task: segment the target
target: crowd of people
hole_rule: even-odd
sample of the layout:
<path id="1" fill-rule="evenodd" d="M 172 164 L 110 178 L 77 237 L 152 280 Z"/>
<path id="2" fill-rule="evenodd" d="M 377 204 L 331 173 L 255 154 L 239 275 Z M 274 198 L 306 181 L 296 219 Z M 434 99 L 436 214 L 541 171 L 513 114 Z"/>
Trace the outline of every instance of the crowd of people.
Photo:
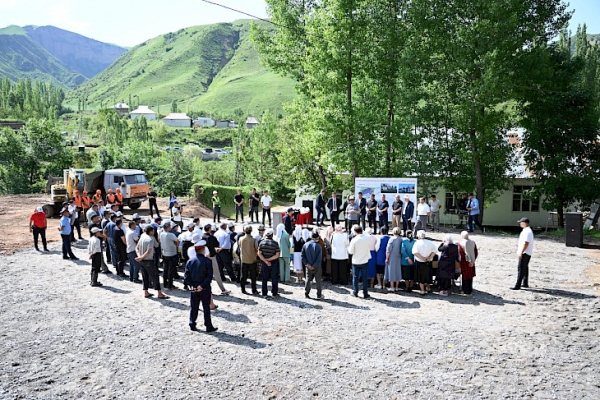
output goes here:
<path id="1" fill-rule="evenodd" d="M 294 209 L 290 207 L 279 225 L 274 229 L 259 225 L 256 231 L 247 223 L 239 233 L 234 222 L 220 222 L 218 211 L 212 224 L 201 225 L 200 218 L 194 218 L 184 228 L 181 206 L 173 193 L 169 198 L 172 218 L 163 220 L 155 204 L 156 218 L 143 218 L 137 213 L 125 224 L 121 203 L 113 202 L 104 207 L 104 199 L 95 196 L 86 211 L 83 200 L 75 198 L 64 204 L 58 228 L 61 234 L 63 258 L 77 260 L 71 249 L 75 231 L 82 240 L 80 221 L 85 218 L 89 232 L 88 251 L 91 262 L 91 286 L 102 286 L 98 279 L 100 273 L 111 274 L 107 264 L 113 264 L 118 277 L 128 277 L 132 283 L 142 283 L 145 298 L 154 296 L 148 289 L 154 289 L 158 299 L 169 299 L 162 289 L 174 290 L 174 280 L 183 279 L 183 289 L 191 292 L 190 328 L 195 331 L 199 305 L 203 304 L 206 331 L 216 331 L 210 320 L 210 310 L 218 308 L 212 295 L 211 282 L 215 280 L 222 296 L 231 294 L 222 283 L 228 280 L 239 285 L 242 294 L 249 294 L 246 289 L 249 283 L 252 295 L 268 296 L 270 280 L 272 297 L 279 298 L 279 283 L 292 283 L 291 270 L 295 275 L 295 283 L 304 285 L 305 298 L 310 298 L 313 279 L 316 284 L 316 298 L 323 299 L 323 279 L 329 279 L 333 285 L 352 285 L 352 294 L 357 297 L 361 289 L 364 298 L 370 298 L 369 289 L 390 292 L 418 290 L 421 296 L 430 293 L 435 278 L 441 296 L 448 296 L 461 275 L 461 294 L 472 296 L 478 250 L 468 231 L 461 232 L 459 241 L 447 234 L 439 247 L 426 237 L 426 229 L 418 229 L 413 238 L 411 203 L 409 198 L 403 205 L 398 195 L 390 211 L 402 217 L 402 222 L 394 218 L 390 236 L 386 217 L 380 217 L 379 235 L 374 227 L 364 227 L 361 193 L 358 201 L 350 195 L 345 206 L 340 206 L 335 193 L 329 203 L 332 213 L 331 225 L 324 231 L 317 226 L 310 230 L 294 224 Z M 533 249 L 533 235 L 527 218 L 519 220 L 523 230 L 519 243 L 519 278 L 513 290 L 528 286 L 528 265 Z M 45 235 L 47 223 L 43 209 L 39 206 L 30 218 L 30 229 L 33 234 L 35 247 L 39 252 L 38 241 L 41 236 L 44 251 L 48 251 Z M 389 208 L 384 196 L 374 207 L 372 195 L 366 207 L 384 216 Z M 346 211 L 346 228 L 340 224 L 333 213 L 340 209 Z M 183 278 L 178 274 L 178 266 L 186 266 Z M 215 191 L 212 204 L 217 207 L 220 201 Z M 426 228 L 426 221 L 417 220 L 416 227 Z M 257 288 L 258 277 L 262 279 L 261 292 Z M 162 268 L 162 288 L 160 282 L 160 268 Z M 124 273 L 127 263 L 129 275 Z M 240 202 L 236 195 L 236 205 Z"/>

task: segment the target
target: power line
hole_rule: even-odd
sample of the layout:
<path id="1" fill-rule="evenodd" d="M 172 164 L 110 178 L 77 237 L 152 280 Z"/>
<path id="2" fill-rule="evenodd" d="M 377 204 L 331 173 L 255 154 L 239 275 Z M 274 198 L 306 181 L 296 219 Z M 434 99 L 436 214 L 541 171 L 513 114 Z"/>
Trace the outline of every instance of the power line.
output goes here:
<path id="1" fill-rule="evenodd" d="M 230 10 L 231 11 L 245 15 L 255 19 L 269 23 L 278 26 L 286 28 L 285 26 L 278 24 L 266 19 L 250 14 L 241 10 L 237 9 L 221 4 L 212 1 L 206 0 L 200 0 L 200 1 L 213 5 Z"/>

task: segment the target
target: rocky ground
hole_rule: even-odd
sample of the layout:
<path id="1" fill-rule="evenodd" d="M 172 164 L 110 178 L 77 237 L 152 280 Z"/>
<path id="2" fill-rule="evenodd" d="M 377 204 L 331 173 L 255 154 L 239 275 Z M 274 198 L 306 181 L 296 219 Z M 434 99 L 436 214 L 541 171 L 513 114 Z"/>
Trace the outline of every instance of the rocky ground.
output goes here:
<path id="1" fill-rule="evenodd" d="M 62 261 L 58 242 L 51 245 L 51 254 L 42 254 L 29 249 L 0 257 L 0 343 L 2 350 L 0 369 L 0 399 L 34 398 L 59 399 L 116 398 L 120 399 L 187 398 L 309 399 L 479 398 L 600 399 L 600 301 L 597 288 L 584 274 L 584 270 L 597 269 L 594 258 L 599 251 L 570 248 L 550 239 L 538 239 L 531 267 L 530 289 L 516 292 L 508 290 L 516 278 L 516 236 L 474 235 L 480 250 L 474 297 L 407 294 L 374 293 L 370 301 L 351 296 L 350 288 L 325 286 L 323 302 L 304 298 L 301 286 L 284 284 L 280 300 L 242 295 L 235 284 L 226 284 L 234 295 L 214 297 L 219 309 L 213 313 L 213 322 L 220 330 L 214 334 L 190 332 L 187 323 L 189 308 L 188 293 L 180 289 L 165 292 L 171 296 L 170 300 L 144 299 L 141 286 L 113 276 L 101 275 L 102 288 L 90 288 L 85 242 L 77 243 L 75 253 L 82 261 Z M 440 241 L 442 234 L 431 234 L 432 238 Z"/>

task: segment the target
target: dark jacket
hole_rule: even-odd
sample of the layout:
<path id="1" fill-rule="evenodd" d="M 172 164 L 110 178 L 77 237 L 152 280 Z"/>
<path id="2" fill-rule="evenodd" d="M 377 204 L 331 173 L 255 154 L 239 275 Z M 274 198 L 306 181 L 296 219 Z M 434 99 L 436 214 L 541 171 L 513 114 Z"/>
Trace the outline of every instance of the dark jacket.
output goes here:
<path id="1" fill-rule="evenodd" d="M 359 206 L 361 211 L 361 215 L 366 215 L 367 211 L 366 212 L 367 201 L 364 197 L 359 200 Z"/>
<path id="2" fill-rule="evenodd" d="M 316 200 L 315 207 L 317 209 L 324 209 L 325 207 L 325 198 L 319 193 Z"/>
<path id="3" fill-rule="evenodd" d="M 340 199 L 331 197 L 327 203 L 327 207 L 330 211 L 331 212 L 333 208 L 334 204 L 334 200 L 336 206 L 337 212 L 341 212 L 342 210 L 342 204 Z"/>
<path id="4" fill-rule="evenodd" d="M 303 246 L 302 250 L 301 257 L 303 264 L 307 265 L 311 265 L 312 267 L 317 268 L 321 266 L 322 259 L 323 257 L 322 248 L 319 243 L 315 240 L 310 240 Z"/>
<path id="5" fill-rule="evenodd" d="M 414 204 L 412 201 L 408 201 L 408 202 L 402 215 L 403 215 L 403 218 L 408 219 L 409 219 L 413 218 L 414 214 Z"/>
<path id="6" fill-rule="evenodd" d="M 219 246 L 219 243 L 217 238 L 213 235 L 208 233 L 204 233 L 202 237 L 202 239 L 206 241 L 207 245 L 205 246 L 209 249 L 210 257 L 215 257 L 216 255 L 216 250 Z"/>
<path id="7" fill-rule="evenodd" d="M 193 288 L 200 286 L 205 290 L 210 291 L 210 284 L 213 278 L 213 269 L 211 260 L 201 254 L 197 254 L 197 257 L 191 259 L 186 263 L 184 275 L 184 283 Z"/>
<path id="8" fill-rule="evenodd" d="M 283 220 L 285 230 L 289 235 L 293 235 L 294 225 L 292 221 L 292 217 L 287 214 L 286 214 Z"/>

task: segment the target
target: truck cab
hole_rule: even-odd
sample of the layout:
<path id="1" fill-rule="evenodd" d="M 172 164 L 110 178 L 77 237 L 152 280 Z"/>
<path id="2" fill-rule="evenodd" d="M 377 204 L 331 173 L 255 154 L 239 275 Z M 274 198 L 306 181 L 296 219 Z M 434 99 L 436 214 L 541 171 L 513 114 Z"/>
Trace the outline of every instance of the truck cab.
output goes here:
<path id="1" fill-rule="evenodd" d="M 116 193 L 116 188 L 120 188 L 121 192 L 123 196 L 124 204 L 129 206 L 132 209 L 136 209 L 140 207 L 142 203 L 147 199 L 147 194 L 149 189 L 149 185 L 144 171 L 131 169 L 112 169 L 104 171 L 104 180 L 103 185 L 106 192 L 111 188 Z"/>

